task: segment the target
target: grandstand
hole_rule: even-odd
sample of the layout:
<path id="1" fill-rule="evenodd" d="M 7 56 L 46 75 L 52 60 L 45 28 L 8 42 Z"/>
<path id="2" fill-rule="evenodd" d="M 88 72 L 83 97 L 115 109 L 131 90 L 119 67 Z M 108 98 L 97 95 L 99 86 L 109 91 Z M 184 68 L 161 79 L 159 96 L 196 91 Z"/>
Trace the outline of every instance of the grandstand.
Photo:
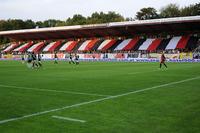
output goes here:
<path id="1" fill-rule="evenodd" d="M 186 53 L 188 52 L 192 52 L 198 47 L 200 28 L 199 21 L 200 23 L 200 16 L 193 16 L 191 17 L 185 17 L 171 18 L 148 20 L 135 21 L 121 22 L 110 23 L 91 25 L 83 25 L 58 27 L 50 28 L 32 29 L 24 30 L 8 31 L 4 31 L 0 32 L 0 36 L 11 38 L 15 41 L 2 50 L 3 55 L 6 55 L 8 53 L 13 53 L 13 55 L 18 55 L 25 52 L 34 52 L 38 53 L 47 54 L 55 52 L 66 53 L 78 53 L 82 59 L 85 59 L 83 54 L 101 54 L 98 58 L 103 58 L 103 54 L 108 53 L 111 55 L 107 58 L 126 58 L 131 57 L 127 55 L 138 53 L 137 54 L 136 58 L 158 58 L 158 56 L 152 56 L 151 53 L 158 53 L 164 51 L 172 55 L 167 57 L 180 59 L 180 52 Z M 121 57 L 117 55 L 124 53 L 125 56 Z M 186 58 L 194 59 L 192 55 Z"/>

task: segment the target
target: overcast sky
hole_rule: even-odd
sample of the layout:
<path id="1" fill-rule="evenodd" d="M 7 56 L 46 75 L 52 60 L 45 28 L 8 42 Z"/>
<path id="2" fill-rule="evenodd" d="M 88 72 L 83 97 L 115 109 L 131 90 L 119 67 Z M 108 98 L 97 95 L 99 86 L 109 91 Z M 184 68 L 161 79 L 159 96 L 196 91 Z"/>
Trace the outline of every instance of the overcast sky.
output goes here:
<path id="1" fill-rule="evenodd" d="M 146 7 L 153 7 L 157 9 L 158 11 L 161 7 L 165 6 L 170 3 L 176 3 L 181 7 L 182 7 L 199 2 L 199 0 L 0 0 L 0 19 L 21 19 L 25 20 L 27 19 L 31 19 L 35 21 L 41 21 L 49 19 L 56 19 L 65 20 L 69 17 L 71 17 L 75 14 L 81 14 L 84 16 L 89 16 L 93 13 L 97 11 L 97 12 L 104 11 L 102 12 L 114 11 L 124 16 L 125 17 L 135 17 L 136 12 L 140 10 L 141 8 Z"/>

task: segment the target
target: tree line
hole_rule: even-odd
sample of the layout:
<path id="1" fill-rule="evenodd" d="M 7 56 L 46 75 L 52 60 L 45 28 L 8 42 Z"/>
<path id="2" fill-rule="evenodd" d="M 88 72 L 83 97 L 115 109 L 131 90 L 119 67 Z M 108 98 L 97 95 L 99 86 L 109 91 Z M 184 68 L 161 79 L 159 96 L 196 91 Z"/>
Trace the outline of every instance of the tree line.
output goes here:
<path id="1" fill-rule="evenodd" d="M 0 20 L 0 31 L 13 30 L 23 29 L 38 28 L 50 27 L 63 26 L 77 25 L 92 24 L 105 23 L 110 22 L 114 22 L 125 21 L 124 17 L 114 12 L 103 13 L 103 12 L 98 13 L 97 11 L 90 16 L 89 17 L 85 17 L 79 14 L 74 15 L 71 19 L 70 17 L 65 21 L 51 19 L 43 21 L 39 21 L 35 22 L 31 20 L 26 20 L 24 21 L 20 19 L 16 19 Z"/>
<path id="2" fill-rule="evenodd" d="M 195 3 L 197 4 L 193 4 L 185 7 L 180 8 L 179 5 L 175 4 L 170 4 L 160 9 L 159 11 L 152 7 L 143 8 L 139 11 L 136 13 L 136 17 L 135 18 L 139 20 L 155 19 L 162 18 L 178 17 L 191 16 L 195 16 L 200 15 L 200 3 Z"/>
<path id="3" fill-rule="evenodd" d="M 189 16 L 193 16 L 200 15 L 200 3 L 196 3 L 185 7 L 180 8 L 177 4 L 170 4 L 160 9 L 159 11 L 152 7 L 142 8 L 141 10 L 137 12 L 135 17 L 133 18 L 126 18 L 119 14 L 115 12 L 110 12 L 106 13 L 102 12 L 96 12 L 92 14 L 92 15 L 88 17 L 84 17 L 83 15 L 79 14 L 75 14 L 72 18 L 70 17 L 65 20 L 66 21 L 51 19 L 43 21 L 39 21 L 35 22 L 31 20 L 12 19 L 4 20 L 0 20 L 0 31 L 14 30 L 23 29 L 42 28 L 47 27 L 68 26 L 73 25 L 96 24 L 112 22 L 132 21 L 137 20 L 145 20 L 150 19 L 165 18 L 174 17 Z M 0 43 L 5 43 L 9 41 L 8 39 L 0 37 Z"/>

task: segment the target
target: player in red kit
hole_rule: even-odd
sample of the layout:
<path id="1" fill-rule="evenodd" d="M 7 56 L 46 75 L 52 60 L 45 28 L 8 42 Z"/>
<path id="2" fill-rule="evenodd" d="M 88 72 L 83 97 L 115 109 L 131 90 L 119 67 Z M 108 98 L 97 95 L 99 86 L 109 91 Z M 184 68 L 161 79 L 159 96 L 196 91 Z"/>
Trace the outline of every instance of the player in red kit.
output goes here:
<path id="1" fill-rule="evenodd" d="M 164 53 L 161 54 L 160 64 L 160 68 L 161 68 L 163 63 L 166 68 L 167 68 L 167 65 L 165 63 L 166 58 L 164 54 Z"/>

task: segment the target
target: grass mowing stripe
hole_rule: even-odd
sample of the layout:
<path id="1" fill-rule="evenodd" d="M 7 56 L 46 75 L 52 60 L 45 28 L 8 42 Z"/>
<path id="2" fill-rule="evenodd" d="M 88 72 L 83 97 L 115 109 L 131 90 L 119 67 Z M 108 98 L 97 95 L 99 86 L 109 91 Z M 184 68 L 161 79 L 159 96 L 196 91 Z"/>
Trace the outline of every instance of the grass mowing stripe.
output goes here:
<path id="1" fill-rule="evenodd" d="M 161 71 L 161 69 L 159 70 L 148 71 L 140 72 L 136 72 L 129 73 L 127 74 L 132 75 L 144 73 L 149 73 L 159 71 Z"/>
<path id="2" fill-rule="evenodd" d="M 50 92 L 63 93 L 73 94 L 84 95 L 97 96 L 108 97 L 112 95 L 95 94 L 93 93 L 84 93 L 80 92 L 68 91 L 64 91 L 52 90 L 48 89 L 34 88 L 26 87 L 16 86 L 12 86 L 8 85 L 0 84 L 1 87 L 11 88 L 22 89 L 28 90 L 41 91 L 46 91 Z M 155 70 L 151 71 L 139 72 L 128 73 L 129 75 L 133 75 L 143 73 L 147 73 L 152 72 L 159 71 L 161 70 Z"/>
<path id="3" fill-rule="evenodd" d="M 78 122 L 85 123 L 86 121 L 72 118 L 59 116 L 52 116 L 52 118 L 56 118 L 57 119 L 71 121 Z"/>
<path id="4" fill-rule="evenodd" d="M 192 78 L 190 78 L 183 80 L 178 81 L 164 84 L 156 86 L 150 87 L 143 89 L 135 91 L 125 93 L 117 95 L 104 98 L 102 98 L 86 102 L 84 102 L 80 103 L 67 106 L 60 108 L 49 110 L 41 112 L 39 112 L 27 115 L 20 117 L 13 118 L 9 119 L 3 120 L 0 121 L 0 124 L 4 124 L 10 122 L 20 120 L 27 118 L 28 118 L 41 115 L 53 112 L 64 110 L 69 108 L 78 107 L 83 105 L 87 105 L 93 103 L 95 103 L 107 100 L 116 98 L 129 95 L 132 94 L 133 94 L 146 91 L 154 89 L 168 86 L 182 83 L 198 79 L 200 79 L 200 76 Z"/>
<path id="5" fill-rule="evenodd" d="M 0 84 L 1 87 L 11 88 L 20 89 L 28 90 L 39 91 L 49 92 L 62 93 L 72 94 L 81 95 L 97 96 L 106 97 L 111 96 L 109 95 L 103 95 L 99 94 L 87 93 L 78 92 L 70 91 L 64 91 L 52 90 L 48 89 L 34 88 L 27 87 L 13 86 Z"/>

